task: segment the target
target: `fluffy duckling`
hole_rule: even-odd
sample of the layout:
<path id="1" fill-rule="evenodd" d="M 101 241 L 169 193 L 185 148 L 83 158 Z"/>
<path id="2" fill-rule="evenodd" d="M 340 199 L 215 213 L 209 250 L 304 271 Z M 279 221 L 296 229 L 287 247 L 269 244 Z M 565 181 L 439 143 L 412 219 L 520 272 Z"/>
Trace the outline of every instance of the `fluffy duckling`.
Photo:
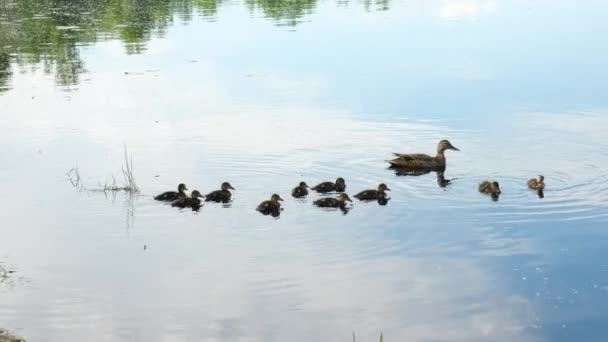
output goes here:
<path id="1" fill-rule="evenodd" d="M 346 207 L 346 203 L 347 201 L 352 203 L 352 201 L 348 195 L 344 193 L 340 194 L 339 194 L 337 198 L 329 197 L 324 198 L 314 201 L 313 204 L 319 207 L 328 208 L 342 208 L 342 209 Z"/>
<path id="2" fill-rule="evenodd" d="M 335 182 L 324 182 L 312 187 L 312 191 L 313 190 L 320 193 L 334 192 L 332 191 L 339 192 L 344 192 L 346 187 L 345 181 L 344 179 L 340 177 L 341 178 L 337 178 Z"/>
<path id="3" fill-rule="evenodd" d="M 230 201 L 231 199 L 231 194 L 229 190 L 230 189 L 235 190 L 228 182 L 224 182 L 221 186 L 221 190 L 217 190 L 209 193 L 210 194 L 205 195 L 205 201 L 219 202 L 226 203 Z"/>
<path id="4" fill-rule="evenodd" d="M 304 197 L 308 195 L 308 185 L 304 182 L 303 181 L 299 183 L 299 185 L 292 190 L 292 196 L 295 198 L 300 198 Z"/>
<path id="5" fill-rule="evenodd" d="M 200 208 L 201 204 L 200 198 L 204 197 L 203 196 L 198 190 L 193 190 L 190 197 L 185 197 L 177 200 L 172 203 L 173 208 L 174 207 L 183 208 L 191 208 L 196 209 Z"/>
<path id="6" fill-rule="evenodd" d="M 446 166 L 445 150 L 452 150 L 459 151 L 459 149 L 454 146 L 447 140 L 441 140 L 438 144 L 437 149 L 437 153 L 434 157 L 424 154 L 406 154 L 394 153 L 396 158 L 388 161 L 391 165 L 391 167 L 398 168 L 402 168 L 418 170 L 445 170 Z"/>
<path id="7" fill-rule="evenodd" d="M 256 210 L 261 213 L 265 215 L 271 215 L 275 217 L 279 216 L 281 209 L 281 204 L 278 202 L 284 200 L 277 194 L 273 194 L 270 200 L 263 201 L 263 202 L 259 204 Z"/>
<path id="8" fill-rule="evenodd" d="M 391 191 L 391 189 L 387 187 L 387 185 L 383 183 L 381 183 L 376 191 L 375 189 L 365 190 L 353 196 L 361 200 L 375 200 L 382 199 L 387 197 L 386 191 Z"/>
<path id="9" fill-rule="evenodd" d="M 527 184 L 530 189 L 537 190 L 537 191 L 544 190 L 545 185 L 544 182 L 544 176 L 540 175 L 535 178 L 528 180 Z"/>
<path id="10" fill-rule="evenodd" d="M 160 201 L 174 201 L 180 199 L 185 198 L 188 196 L 184 192 L 188 190 L 185 185 L 184 183 L 178 185 L 178 190 L 177 192 L 173 191 L 168 191 L 158 195 L 154 197 L 155 200 Z"/>
<path id="11" fill-rule="evenodd" d="M 479 184 L 479 192 L 486 194 L 490 194 L 492 197 L 492 199 L 497 200 L 499 196 L 501 193 L 500 187 L 498 182 L 494 181 L 490 182 L 491 181 L 484 181 Z"/>

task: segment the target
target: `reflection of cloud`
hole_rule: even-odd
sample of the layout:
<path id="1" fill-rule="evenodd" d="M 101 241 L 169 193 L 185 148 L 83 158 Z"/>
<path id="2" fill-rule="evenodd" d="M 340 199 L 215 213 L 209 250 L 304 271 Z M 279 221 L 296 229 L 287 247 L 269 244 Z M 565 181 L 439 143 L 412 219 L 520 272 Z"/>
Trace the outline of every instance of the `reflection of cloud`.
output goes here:
<path id="1" fill-rule="evenodd" d="M 467 17 L 474 18 L 487 13 L 491 13 L 495 11 L 495 4 L 493 0 L 442 0 L 439 11 L 439 17 L 446 19 L 460 18 Z"/>

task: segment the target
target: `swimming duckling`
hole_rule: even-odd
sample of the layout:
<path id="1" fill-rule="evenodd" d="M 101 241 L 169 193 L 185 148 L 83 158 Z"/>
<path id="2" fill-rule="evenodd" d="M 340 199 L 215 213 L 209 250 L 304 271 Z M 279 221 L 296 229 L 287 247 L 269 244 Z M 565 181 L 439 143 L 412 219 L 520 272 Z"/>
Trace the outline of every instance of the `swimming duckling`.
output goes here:
<path id="1" fill-rule="evenodd" d="M 274 217 L 278 217 L 280 213 L 281 209 L 281 204 L 278 202 L 284 200 L 277 194 L 273 194 L 270 200 L 263 201 L 263 202 L 259 204 L 256 210 L 265 215 L 271 215 Z"/>
<path id="2" fill-rule="evenodd" d="M 295 198 L 299 198 L 304 197 L 308 195 L 308 189 L 307 191 L 308 185 L 304 182 L 303 181 L 299 183 L 299 185 L 292 190 L 292 196 Z"/>
<path id="3" fill-rule="evenodd" d="M 186 197 L 179 199 L 175 201 L 171 204 L 173 207 L 184 208 L 191 208 L 196 209 L 200 208 L 201 204 L 200 198 L 204 197 L 203 196 L 198 190 L 193 190 L 190 197 Z"/>
<path id="4" fill-rule="evenodd" d="M 376 191 L 375 189 L 365 190 L 359 193 L 354 196 L 360 200 L 377 200 L 382 198 L 386 198 L 387 195 L 385 191 L 390 191 L 392 190 L 385 185 L 387 184 L 381 183 Z"/>
<path id="5" fill-rule="evenodd" d="M 447 150 L 452 150 L 459 151 L 459 149 L 455 147 L 447 140 L 442 140 L 438 143 L 437 150 L 437 155 L 433 157 L 425 154 L 407 154 L 393 153 L 397 158 L 387 161 L 394 168 L 402 168 L 420 170 L 436 170 L 443 171 L 446 167 L 446 158 L 444 152 Z"/>
<path id="6" fill-rule="evenodd" d="M 500 187 L 498 182 L 494 181 L 490 182 L 491 181 L 484 181 L 479 184 L 479 192 L 486 194 L 490 194 L 493 200 L 498 200 L 498 198 L 501 193 Z"/>
<path id="7" fill-rule="evenodd" d="M 173 201 L 187 197 L 185 193 L 188 189 L 186 187 L 184 183 L 178 185 L 178 190 L 177 192 L 173 191 L 168 191 L 154 197 L 155 200 L 160 201 Z"/>
<path id="8" fill-rule="evenodd" d="M 537 190 L 544 190 L 545 185 L 544 182 L 544 176 L 540 175 L 535 178 L 528 180 L 527 184 L 530 189 Z"/>
<path id="9" fill-rule="evenodd" d="M 221 186 L 221 190 L 217 190 L 205 195 L 205 201 L 221 202 L 224 203 L 229 202 L 231 199 L 231 194 L 229 190 L 230 189 L 235 190 L 228 182 L 224 182 Z"/>
<path id="10" fill-rule="evenodd" d="M 334 191 L 337 192 L 341 192 L 345 191 L 346 186 L 345 181 L 342 177 L 336 179 L 335 183 L 333 182 L 324 182 L 317 185 L 312 188 L 312 190 L 313 190 L 320 193 L 325 193 Z"/>
<path id="11" fill-rule="evenodd" d="M 313 204 L 319 207 L 330 208 L 345 208 L 346 206 L 346 201 L 347 201 L 352 203 L 352 201 L 348 195 L 344 193 L 340 193 L 337 198 L 329 197 L 324 198 L 314 201 Z"/>

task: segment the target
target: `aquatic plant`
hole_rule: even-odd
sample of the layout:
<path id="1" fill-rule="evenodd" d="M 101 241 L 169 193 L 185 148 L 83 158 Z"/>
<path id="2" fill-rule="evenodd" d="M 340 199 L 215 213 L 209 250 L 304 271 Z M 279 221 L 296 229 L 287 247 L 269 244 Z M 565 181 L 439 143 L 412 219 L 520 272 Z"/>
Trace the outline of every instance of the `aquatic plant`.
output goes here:
<path id="1" fill-rule="evenodd" d="M 121 168 L 123 180 L 120 185 L 112 174 L 112 181 L 103 183 L 99 185 L 99 188 L 95 189 L 87 189 L 85 186 L 79 171 L 78 167 L 73 167 L 67 172 L 68 180 L 74 187 L 81 191 L 88 191 L 116 192 L 123 191 L 132 194 L 139 193 L 140 189 L 137 184 L 134 176 L 133 161 L 132 156 L 128 155 L 126 144 L 124 145 L 124 163 Z"/>

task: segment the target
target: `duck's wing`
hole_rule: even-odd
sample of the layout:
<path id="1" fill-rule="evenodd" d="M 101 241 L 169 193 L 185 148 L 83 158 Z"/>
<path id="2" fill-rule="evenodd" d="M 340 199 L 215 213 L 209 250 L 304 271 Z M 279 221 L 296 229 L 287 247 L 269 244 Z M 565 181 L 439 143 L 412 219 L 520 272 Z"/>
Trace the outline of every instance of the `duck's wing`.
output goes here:
<path id="1" fill-rule="evenodd" d="M 218 190 L 211 192 L 206 195 L 205 196 L 205 201 L 216 201 L 220 200 L 221 190 Z"/>
<path id="2" fill-rule="evenodd" d="M 270 205 L 270 201 L 266 200 L 268 201 L 264 201 L 258 205 L 257 210 L 257 211 L 262 212 L 267 212 L 265 211 L 269 210 Z"/>
<path id="3" fill-rule="evenodd" d="M 399 157 L 388 161 L 387 162 L 391 164 L 392 167 L 400 168 L 419 169 L 432 169 L 438 167 L 437 161 L 433 158 L 427 159 L 426 158 L 422 159 L 411 159 L 403 158 Z"/>
<path id="4" fill-rule="evenodd" d="M 320 207 L 335 207 L 337 206 L 339 202 L 337 199 L 333 198 L 329 197 L 331 198 L 323 198 L 313 202 L 314 204 Z"/>

